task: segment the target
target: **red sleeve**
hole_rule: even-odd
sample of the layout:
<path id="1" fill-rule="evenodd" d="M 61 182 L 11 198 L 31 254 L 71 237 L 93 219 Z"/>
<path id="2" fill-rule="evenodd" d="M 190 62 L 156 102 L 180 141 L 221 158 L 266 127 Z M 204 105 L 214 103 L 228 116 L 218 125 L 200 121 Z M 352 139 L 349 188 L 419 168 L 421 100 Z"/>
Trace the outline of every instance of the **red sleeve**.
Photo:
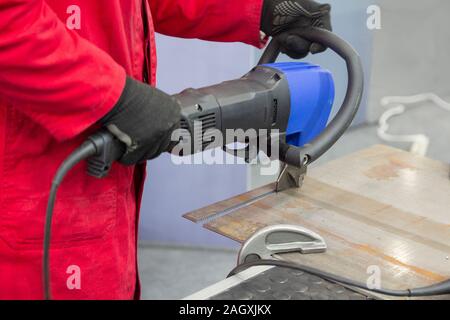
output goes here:
<path id="1" fill-rule="evenodd" d="M 118 100 L 125 84 L 125 70 L 116 63 L 109 55 L 67 28 L 43 0 L 0 0 L 0 96 L 29 117 L 49 130 L 59 140 L 72 138 L 90 126 L 107 113 Z"/>
<path id="2" fill-rule="evenodd" d="M 262 10 L 262 4 L 263 0 L 148 0 L 150 4 L 151 9 L 156 31 L 166 35 L 185 38 L 198 38 L 204 40 L 227 42 L 243 42 L 260 48 L 263 44 L 260 37 L 260 22 Z"/>

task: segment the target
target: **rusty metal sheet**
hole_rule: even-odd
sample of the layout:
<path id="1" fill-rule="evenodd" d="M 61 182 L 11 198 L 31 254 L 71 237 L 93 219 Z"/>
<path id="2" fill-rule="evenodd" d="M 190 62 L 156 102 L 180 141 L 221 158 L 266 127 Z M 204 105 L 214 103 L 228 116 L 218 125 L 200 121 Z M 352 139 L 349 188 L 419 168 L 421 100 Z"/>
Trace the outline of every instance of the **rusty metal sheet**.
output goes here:
<path id="1" fill-rule="evenodd" d="M 184 217 L 185 218 L 192 221 L 192 222 L 197 223 L 212 217 L 218 213 L 241 204 L 252 200 L 269 193 L 275 189 L 276 185 L 275 183 L 271 184 L 229 199 L 222 201 L 210 206 L 185 214 Z"/>
<path id="2" fill-rule="evenodd" d="M 303 226 L 321 234 L 328 243 L 329 249 L 327 253 L 318 255 L 303 255 L 295 254 L 283 255 L 282 259 L 291 260 L 363 281 L 368 278 L 368 271 L 378 268 L 382 273 L 382 284 L 386 287 L 404 288 L 430 284 L 450 277 L 450 191 L 449 166 L 429 159 L 384 146 L 375 146 L 311 170 L 302 189 L 269 195 L 236 211 L 205 224 L 206 228 L 240 242 L 244 241 L 260 228 L 275 224 L 294 224 Z M 272 186 L 267 186 L 252 193 L 220 203 L 187 215 L 192 220 L 201 220 L 222 210 L 230 203 L 234 205 L 255 195 L 267 192 Z"/>

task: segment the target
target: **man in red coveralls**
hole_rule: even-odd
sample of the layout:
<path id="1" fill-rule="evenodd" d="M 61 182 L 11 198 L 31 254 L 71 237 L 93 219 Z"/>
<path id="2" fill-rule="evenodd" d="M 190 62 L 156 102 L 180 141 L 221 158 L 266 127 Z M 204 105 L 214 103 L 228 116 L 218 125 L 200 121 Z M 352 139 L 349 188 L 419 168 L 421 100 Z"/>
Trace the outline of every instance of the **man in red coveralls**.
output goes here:
<path id="1" fill-rule="evenodd" d="M 115 164 L 109 176 L 101 181 L 85 174 L 85 164 L 80 164 L 68 175 L 58 194 L 52 238 L 51 265 L 52 294 L 54 299 L 131 299 L 140 297 L 136 255 L 138 215 L 145 173 L 145 160 L 155 158 L 167 149 L 172 131 L 177 128 L 180 109 L 171 97 L 155 88 L 156 60 L 154 31 L 171 36 L 227 42 L 238 41 L 261 47 L 264 41 L 260 34 L 277 37 L 284 52 L 296 58 L 325 49 L 289 33 L 290 26 L 307 27 L 312 25 L 330 29 L 330 7 L 310 0 L 0 0 L 0 299 L 43 299 L 41 272 L 44 214 L 52 177 L 60 163 L 95 130 L 104 125 L 129 147 L 120 164 Z"/>

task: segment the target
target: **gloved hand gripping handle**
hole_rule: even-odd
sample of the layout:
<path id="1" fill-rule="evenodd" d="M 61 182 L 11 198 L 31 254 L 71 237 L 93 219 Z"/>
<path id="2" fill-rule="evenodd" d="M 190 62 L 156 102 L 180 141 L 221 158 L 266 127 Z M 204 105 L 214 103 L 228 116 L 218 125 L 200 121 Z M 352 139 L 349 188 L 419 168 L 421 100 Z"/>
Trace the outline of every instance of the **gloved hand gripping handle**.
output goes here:
<path id="1" fill-rule="evenodd" d="M 323 29 L 315 28 L 309 28 L 296 31 L 299 36 L 324 45 L 330 48 L 346 61 L 348 76 L 348 82 L 346 95 L 343 103 L 338 113 L 323 132 L 307 146 L 301 148 L 284 144 L 281 145 L 280 156 L 280 160 L 292 166 L 300 167 L 308 164 L 316 160 L 333 146 L 350 126 L 355 117 L 360 105 L 364 87 L 364 74 L 361 60 L 359 55 L 351 45 L 333 33 Z M 276 39 L 273 39 L 268 46 L 258 64 L 267 64 L 275 62 L 280 53 L 280 49 Z"/>

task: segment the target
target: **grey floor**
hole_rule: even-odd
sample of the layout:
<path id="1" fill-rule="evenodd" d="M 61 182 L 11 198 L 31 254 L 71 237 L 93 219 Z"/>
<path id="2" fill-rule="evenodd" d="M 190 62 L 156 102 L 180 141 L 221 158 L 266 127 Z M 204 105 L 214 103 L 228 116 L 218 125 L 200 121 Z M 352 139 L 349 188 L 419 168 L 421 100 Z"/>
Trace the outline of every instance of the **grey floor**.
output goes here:
<path id="1" fill-rule="evenodd" d="M 221 250 L 210 250 L 190 248 L 178 248 L 159 246 L 147 246 L 140 247 L 139 261 L 143 295 L 142 299 L 179 299 L 198 291 L 223 279 L 236 263 L 237 252 Z M 450 163 L 450 113 L 430 105 L 413 108 L 400 117 L 392 119 L 392 133 L 403 134 L 414 134 L 419 133 L 426 134 L 431 140 L 428 156 L 434 159 Z M 351 129 L 318 163 L 320 164 L 372 145 L 384 142 L 376 136 L 376 125 L 367 125 Z M 407 150 L 411 146 L 403 143 L 393 143 L 392 146 Z"/>
<path id="2" fill-rule="evenodd" d="M 181 299 L 210 285 L 223 280 L 236 264 L 237 252 L 227 250 L 188 248 L 177 248 L 165 246 L 159 246 L 141 245 L 139 253 L 139 263 L 142 288 L 142 299 Z"/>

